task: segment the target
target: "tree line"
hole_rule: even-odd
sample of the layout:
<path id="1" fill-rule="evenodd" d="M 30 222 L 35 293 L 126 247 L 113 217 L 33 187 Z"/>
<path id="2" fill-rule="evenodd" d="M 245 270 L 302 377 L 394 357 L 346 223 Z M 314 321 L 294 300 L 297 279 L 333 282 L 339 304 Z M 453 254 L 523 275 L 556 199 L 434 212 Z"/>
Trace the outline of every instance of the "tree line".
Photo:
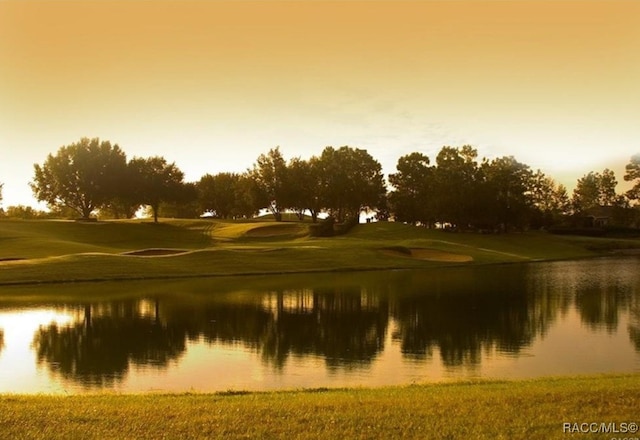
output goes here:
<path id="1" fill-rule="evenodd" d="M 279 221 L 284 212 L 293 212 L 301 219 L 308 214 L 315 223 L 322 213 L 338 223 L 357 221 L 363 211 L 374 213 L 381 220 L 389 219 L 428 226 L 446 226 L 464 229 L 501 230 L 554 225 L 572 215 L 582 215 L 597 207 L 608 207 L 630 212 L 632 204 L 640 198 L 640 153 L 631 157 L 623 179 L 634 183 L 634 187 L 623 195 L 616 192 L 617 181 L 613 171 L 591 172 L 579 179 L 571 197 L 565 187 L 539 170 L 535 171 L 512 156 L 479 159 L 477 150 L 471 146 L 443 147 L 433 161 L 423 153 L 415 152 L 399 157 L 395 171 L 385 180 L 380 163 L 365 150 L 346 146 L 324 148 L 320 154 L 307 159 L 296 157 L 286 161 L 278 147 L 260 155 L 252 166 L 242 173 L 224 172 L 204 175 L 197 182 L 184 182 L 184 172 L 161 156 L 127 158 L 125 152 L 117 145 L 95 138 L 83 138 L 78 142 L 62 147 L 54 154 L 49 154 L 43 164 L 34 164 L 34 176 L 30 185 L 37 199 L 46 203 L 52 211 L 88 218 L 97 213 L 102 217 L 132 218 L 141 206 L 148 206 L 156 222 L 159 216 L 176 217 L 197 217 L 203 213 L 220 218 L 249 218 L 266 209 Z"/>

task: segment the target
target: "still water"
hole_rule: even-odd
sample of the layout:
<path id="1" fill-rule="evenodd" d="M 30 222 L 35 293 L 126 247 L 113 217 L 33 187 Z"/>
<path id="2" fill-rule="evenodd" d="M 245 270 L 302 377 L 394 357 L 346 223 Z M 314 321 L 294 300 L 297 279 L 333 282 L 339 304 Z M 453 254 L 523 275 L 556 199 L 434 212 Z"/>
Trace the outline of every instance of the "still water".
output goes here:
<path id="1" fill-rule="evenodd" d="M 387 271 L 362 273 L 203 279 L 165 282 L 133 282 L 0 288 L 0 393 L 78 393 L 110 390 L 116 392 L 261 390 L 421 383 L 472 378 L 522 378 L 556 375 L 615 372 L 640 372 L 640 258 L 628 257 L 577 261 L 480 267 L 463 267 L 424 271 Z"/>

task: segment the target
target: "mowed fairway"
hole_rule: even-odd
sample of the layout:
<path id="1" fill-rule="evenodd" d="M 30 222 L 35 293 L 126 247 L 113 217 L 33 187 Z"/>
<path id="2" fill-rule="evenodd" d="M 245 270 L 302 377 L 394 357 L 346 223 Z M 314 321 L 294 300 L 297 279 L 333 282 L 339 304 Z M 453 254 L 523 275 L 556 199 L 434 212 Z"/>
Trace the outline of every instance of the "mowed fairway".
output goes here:
<path id="1" fill-rule="evenodd" d="M 0 225 L 0 285 L 122 279 L 159 279 L 166 278 L 327 271 L 369 270 L 435 267 L 439 265 L 501 263 L 591 257 L 619 249 L 640 248 L 640 240 L 561 237 L 538 232 L 491 235 L 468 233 L 451 233 L 389 222 L 361 224 L 345 235 L 326 238 L 314 238 L 309 235 L 309 223 L 300 222 L 196 220 L 164 220 L 158 224 L 140 220 L 92 222 L 33 220 L 35 221 L 1 220 Z"/>

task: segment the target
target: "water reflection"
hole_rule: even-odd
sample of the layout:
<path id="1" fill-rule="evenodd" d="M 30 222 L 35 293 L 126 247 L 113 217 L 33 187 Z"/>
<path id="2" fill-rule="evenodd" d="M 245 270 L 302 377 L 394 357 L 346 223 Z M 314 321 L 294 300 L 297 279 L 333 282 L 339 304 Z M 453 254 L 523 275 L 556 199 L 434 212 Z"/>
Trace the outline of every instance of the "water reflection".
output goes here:
<path id="1" fill-rule="evenodd" d="M 139 284 L 146 294 L 123 300 L 63 305 L 66 312 L 74 317 L 67 322 L 53 322 L 39 327 L 31 341 L 37 364 L 51 375 L 88 387 L 110 387 L 122 383 L 132 370 L 164 371 L 170 368 L 179 369 L 190 348 L 198 346 L 238 348 L 254 354 L 258 363 L 282 377 L 292 361 L 321 360 L 328 373 L 368 372 L 387 361 L 389 371 L 408 362 L 421 368 L 439 365 L 448 370 L 479 369 L 502 359 L 521 359 L 522 352 L 535 358 L 537 347 L 545 338 L 566 341 L 567 335 L 552 336 L 552 330 L 574 314 L 590 334 L 604 333 L 626 339 L 637 366 L 640 349 L 640 278 L 637 259 L 624 260 L 554 263 L 454 269 L 435 272 L 382 272 L 317 279 L 306 277 L 271 278 L 246 289 L 231 288 L 217 280 L 200 281 L 197 285 L 184 282 L 160 286 Z M 566 353 L 550 348 L 554 356 L 572 356 Z M 4 339 L 0 330 L 0 351 Z M 571 324 L 572 331 L 583 331 Z"/>
<path id="2" fill-rule="evenodd" d="M 630 314 L 630 321 L 628 329 L 629 336 L 634 345 L 636 350 L 640 353 L 640 299 L 636 296 L 633 301 Z"/>
<path id="3" fill-rule="evenodd" d="M 36 333 L 33 342 L 36 352 L 38 365 L 46 364 L 50 369 L 66 378 L 76 380 L 87 386 L 105 386 L 121 380 L 131 364 L 163 368 L 170 361 L 178 358 L 185 350 L 185 331 L 178 327 L 161 323 L 157 314 L 149 316 L 143 315 L 147 301 L 127 301 L 123 302 L 92 305 L 84 305 L 82 320 L 66 326 L 60 326 L 54 323 L 46 327 L 40 327 Z"/>

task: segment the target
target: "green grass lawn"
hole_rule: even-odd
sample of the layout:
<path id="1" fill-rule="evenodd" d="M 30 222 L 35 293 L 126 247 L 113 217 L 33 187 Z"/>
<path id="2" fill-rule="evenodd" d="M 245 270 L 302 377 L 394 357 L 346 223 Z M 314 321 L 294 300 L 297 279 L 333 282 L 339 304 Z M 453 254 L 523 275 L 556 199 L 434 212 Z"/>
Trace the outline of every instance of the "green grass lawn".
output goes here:
<path id="1" fill-rule="evenodd" d="M 611 434 L 573 434 L 564 432 L 563 423 L 639 423 L 640 375 L 497 382 L 460 383 L 367 389 L 289 391 L 285 392 L 158 395 L 124 395 L 110 394 L 63 396 L 0 395 L 0 438 L 58 439 L 263 438 L 328 438 L 503 439 L 630 438 Z M 395 223 L 361 224 L 342 237 L 310 238 L 307 223 L 262 221 L 164 220 L 158 225 L 143 221 L 110 221 L 93 223 L 1 220 L 0 229 L 0 295 L 6 300 L 22 300 L 32 294 L 30 284 L 76 281 L 130 279 L 153 280 L 171 291 L 172 282 L 165 278 L 402 268 L 428 268 L 465 264 L 489 264 L 592 257 L 620 249 L 640 249 L 640 240 L 607 239 L 555 236 L 537 232 L 496 235 L 442 232 Z M 91 295 L 114 295 L 111 282 L 91 285 Z M 268 283 L 268 277 L 227 278 L 225 283 Z M 68 289 L 70 295 L 86 295 L 86 284 L 78 284 Z M 411 255 L 439 255 L 435 260 L 415 258 Z M 463 255 L 471 258 L 467 263 L 450 257 Z"/>
<path id="2" fill-rule="evenodd" d="M 567 433 L 565 424 L 617 424 L 618 429 L 640 421 L 640 375 L 527 380 L 521 381 L 458 383 L 370 389 L 310 390 L 261 393 L 238 393 L 159 395 L 119 395 L 109 394 L 66 396 L 0 396 L 0 425 L 2 438 L 57 439 L 240 439 L 484 439 L 596 439 L 635 438 L 638 433 Z"/>
<path id="3" fill-rule="evenodd" d="M 449 233 L 401 224 L 384 222 L 358 225 L 347 235 L 328 238 L 313 238 L 308 235 L 308 223 L 263 221 L 165 220 L 158 224 L 142 221 L 112 221 L 89 223 L 66 221 L 36 221 L 2 220 L 0 224 L 0 285 L 51 282 L 121 279 L 139 279 L 349 270 L 362 270 L 400 268 L 424 268 L 455 264 L 481 264 L 591 257 L 618 248 L 640 248 L 640 240 L 563 237 L 538 232 L 489 235 L 466 233 Z M 410 258 L 410 249 L 430 250 L 444 258 L 428 259 Z M 447 259 L 447 255 L 472 260 L 467 263 L 460 263 L 460 258 Z M 406 252 L 384 252 L 390 249 L 406 249 Z M 170 255 L 161 255 L 164 250 L 175 252 Z M 153 257 L 144 255 L 153 250 Z M 129 253 L 143 251 L 135 256 Z"/>

